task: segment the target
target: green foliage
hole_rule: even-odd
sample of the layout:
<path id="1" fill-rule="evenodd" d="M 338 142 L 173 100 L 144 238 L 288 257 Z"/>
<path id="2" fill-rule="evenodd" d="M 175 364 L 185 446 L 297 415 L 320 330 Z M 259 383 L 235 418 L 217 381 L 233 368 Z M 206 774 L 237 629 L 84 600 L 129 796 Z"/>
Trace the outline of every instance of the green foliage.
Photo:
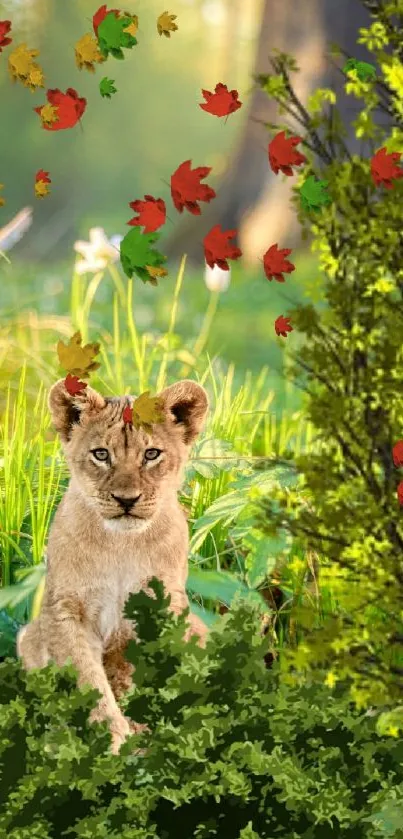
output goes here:
<path id="1" fill-rule="evenodd" d="M 141 228 L 137 226 L 132 228 L 125 236 L 120 245 L 120 254 L 122 267 L 126 275 L 130 278 L 136 273 L 144 283 L 150 282 L 156 286 L 157 282 L 146 267 L 159 268 L 166 262 L 166 257 L 152 247 L 157 242 L 160 237 L 158 233 L 142 233 Z"/>
<path id="2" fill-rule="evenodd" d="M 178 835 L 203 839 L 219 835 L 229 839 L 270 839 L 276 835 L 305 839 L 402 839 L 403 742 L 376 734 L 374 717 L 356 711 L 346 697 L 344 687 L 331 691 L 323 685 L 284 686 L 277 669 L 267 670 L 263 659 L 271 642 L 259 633 L 259 609 L 241 603 L 212 631 L 206 650 L 183 642 L 184 616 L 175 619 L 168 611 L 162 584 L 153 579 L 150 585 L 155 597 L 140 593 L 129 597 L 125 609 L 126 617 L 137 622 L 139 643 L 130 642 L 127 656 L 136 667 L 136 684 L 125 703 L 125 713 L 137 721 L 147 723 L 152 732 L 129 738 L 116 757 L 108 752 L 110 737 L 105 723 L 89 724 L 88 715 L 96 700 L 96 690 L 77 690 L 75 672 L 70 664 L 59 670 L 54 665 L 26 674 L 18 663 L 8 661 L 0 665 L 0 835 L 13 839 L 58 839 L 63 836 L 120 839 L 176 839 Z"/>
<path id="3" fill-rule="evenodd" d="M 356 136 L 366 141 L 360 157 L 348 152 L 332 92 L 321 91 L 322 114 L 318 117 L 318 97 L 304 110 L 292 89 L 288 67 L 275 57 L 272 61 L 274 78 L 281 76 L 289 99 L 281 98 L 281 107 L 297 115 L 302 142 L 310 151 L 308 166 L 298 175 L 300 181 L 308 174 L 328 182 L 332 202 L 316 213 L 313 222 L 299 207 L 297 186 L 294 199 L 304 230 L 313 234 L 313 249 L 317 251 L 324 276 L 322 288 L 327 308 L 301 304 L 288 314 L 305 339 L 290 362 L 288 373 L 306 392 L 305 407 L 323 448 L 319 452 L 295 458 L 303 481 L 300 493 L 288 488 L 276 488 L 261 506 L 261 524 L 270 535 L 284 526 L 305 546 L 316 548 L 321 554 L 321 585 L 330 585 L 338 603 L 337 613 L 313 630 L 313 615 L 304 607 L 298 617 L 305 630 L 300 646 L 287 652 L 287 665 L 300 673 L 314 672 L 321 680 L 324 667 L 331 665 L 336 679 L 351 677 L 351 696 L 359 705 L 392 703 L 402 698 L 403 672 L 403 538 L 402 513 L 395 494 L 400 475 L 393 469 L 392 446 L 402 435 L 403 397 L 402 336 L 403 258 L 403 180 L 394 181 L 391 190 L 374 186 L 370 170 L 370 158 L 380 146 L 403 152 L 403 68 L 400 31 L 395 16 L 402 13 L 401 2 L 363 1 L 375 20 L 368 30 L 361 30 L 359 41 L 367 45 L 380 69 L 376 78 L 360 79 L 354 71 L 347 71 L 345 91 L 363 102 L 362 112 L 355 124 Z M 390 728 L 395 735 L 403 725 L 401 706 Z M 376 124 L 380 113 L 383 125 Z"/>
<path id="4" fill-rule="evenodd" d="M 105 77 L 99 82 L 99 87 L 100 93 L 103 98 L 111 98 L 113 94 L 117 93 L 117 89 L 115 86 L 114 80 L 109 79 Z"/>
<path id="5" fill-rule="evenodd" d="M 98 42 L 100 51 L 106 59 L 110 53 L 114 57 L 120 60 L 124 60 L 123 48 L 130 49 L 137 44 L 137 39 L 128 32 L 126 30 L 133 21 L 130 16 L 117 17 L 114 12 L 109 12 L 98 26 Z"/>

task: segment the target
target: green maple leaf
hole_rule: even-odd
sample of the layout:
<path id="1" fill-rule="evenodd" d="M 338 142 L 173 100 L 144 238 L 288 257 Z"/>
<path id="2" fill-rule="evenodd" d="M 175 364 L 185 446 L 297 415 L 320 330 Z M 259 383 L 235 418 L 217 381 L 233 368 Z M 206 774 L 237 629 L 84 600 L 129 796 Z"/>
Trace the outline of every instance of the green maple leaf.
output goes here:
<path id="1" fill-rule="evenodd" d="M 160 237 L 158 233 L 142 233 L 139 227 L 135 226 L 129 231 L 120 243 L 120 258 L 122 267 L 126 275 L 130 278 L 135 274 L 145 283 L 149 282 L 154 285 L 158 284 L 154 276 L 166 272 L 161 267 L 166 260 L 166 257 L 156 250 L 154 250 L 152 246 Z M 154 275 L 152 273 L 152 268 L 156 269 Z"/>
<path id="2" fill-rule="evenodd" d="M 104 97 L 111 98 L 111 95 L 116 93 L 118 91 L 114 85 L 114 80 L 111 80 L 106 77 L 104 77 L 101 81 L 99 85 L 100 94 L 104 99 Z"/>
<path id="3" fill-rule="evenodd" d="M 325 191 L 329 181 L 322 181 L 318 180 L 312 175 L 305 180 L 300 189 L 300 198 L 303 209 L 308 211 L 311 210 L 317 211 L 322 206 L 331 202 L 331 198 Z"/>
<path id="4" fill-rule="evenodd" d="M 122 17 L 116 17 L 114 12 L 109 12 L 105 17 L 98 27 L 98 42 L 100 51 L 105 58 L 110 54 L 117 59 L 124 60 L 124 55 L 121 48 L 131 49 L 137 43 L 137 39 L 128 32 L 123 31 L 132 23 L 132 19 L 126 16 Z"/>
<path id="5" fill-rule="evenodd" d="M 343 69 L 343 73 L 347 73 L 352 70 L 356 71 L 358 79 L 361 81 L 366 81 L 374 79 L 376 76 L 376 70 L 375 66 L 367 62 L 351 58 L 346 63 Z"/>

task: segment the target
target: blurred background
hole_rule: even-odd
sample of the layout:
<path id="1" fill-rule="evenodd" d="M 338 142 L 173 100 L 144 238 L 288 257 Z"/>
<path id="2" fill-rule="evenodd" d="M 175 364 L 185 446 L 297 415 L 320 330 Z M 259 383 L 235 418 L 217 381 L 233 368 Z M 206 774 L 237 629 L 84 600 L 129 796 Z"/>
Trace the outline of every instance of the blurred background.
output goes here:
<path id="1" fill-rule="evenodd" d="M 233 362 L 241 377 L 247 369 L 257 372 L 266 364 L 280 401 L 291 400 L 290 406 L 299 405 L 299 396 L 282 380 L 283 356 L 289 342 L 296 348 L 299 336 L 276 339 L 273 320 L 296 301 L 320 296 L 320 278 L 307 241 L 303 243 L 290 199 L 292 178 L 272 175 L 266 151 L 270 137 L 264 123 L 277 121 L 277 105 L 253 83 L 253 75 L 270 70 L 269 53 L 274 48 L 293 54 L 302 72 L 293 78 L 303 102 L 315 88 L 330 85 L 339 93 L 342 116 L 348 124 L 355 114 L 341 93 L 343 76 L 327 55 L 327 42 L 336 42 L 355 58 L 369 58 L 356 43 L 358 29 L 370 20 L 358 0 L 174 0 L 168 11 L 177 15 L 178 30 L 168 39 L 157 34 L 156 20 L 167 4 L 158 0 L 126 0 L 125 10 L 139 15 L 138 46 L 126 51 L 124 62 L 110 58 L 92 74 L 75 66 L 74 45 L 92 26 L 92 17 L 99 4 L 88 0 L 7 0 L 0 2 L 0 19 L 11 19 L 13 42 L 0 56 L 1 123 L 0 130 L 0 176 L 5 204 L 0 210 L 0 228 L 8 224 L 22 207 L 33 206 L 33 223 L 8 254 L 12 265 L 0 259 L 0 304 L 3 333 L 12 318 L 29 311 L 37 316 L 68 316 L 75 240 L 87 240 L 90 227 L 103 227 L 107 236 L 127 233 L 126 222 L 134 215 L 127 204 L 149 193 L 166 201 L 168 216 L 158 247 L 168 258 L 169 275 L 155 289 L 136 280 L 135 318 L 140 329 L 165 330 L 181 255 L 188 254 L 186 272 L 177 313 L 176 330 L 185 340 L 200 329 L 212 293 L 205 286 L 202 238 L 216 222 L 225 229 L 236 228 L 244 258 L 233 265 L 230 284 L 210 308 L 211 327 L 206 347 L 211 354 L 219 353 L 224 362 Z M 70 131 L 46 132 L 33 108 L 46 102 L 45 89 L 33 93 L 8 77 L 7 53 L 21 42 L 40 51 L 38 60 L 44 70 L 46 88 L 74 88 L 89 101 L 82 123 Z M 217 191 L 217 199 L 202 207 L 201 218 L 175 212 L 170 198 L 169 177 L 182 161 L 191 158 L 193 164 L 213 167 L 206 181 Z M 199 108 L 202 88 L 213 90 L 218 81 L 238 90 L 243 107 L 224 121 Z M 262 270 L 262 255 L 273 242 L 295 249 L 291 258 L 297 267 L 284 286 L 268 282 Z M 51 194 L 44 201 L 34 198 L 34 175 L 40 167 L 51 173 Z M 111 313 L 111 296 L 104 284 L 98 288 L 94 308 L 99 323 Z M 98 83 L 104 75 L 114 80 L 118 92 L 110 100 L 100 98 Z"/>

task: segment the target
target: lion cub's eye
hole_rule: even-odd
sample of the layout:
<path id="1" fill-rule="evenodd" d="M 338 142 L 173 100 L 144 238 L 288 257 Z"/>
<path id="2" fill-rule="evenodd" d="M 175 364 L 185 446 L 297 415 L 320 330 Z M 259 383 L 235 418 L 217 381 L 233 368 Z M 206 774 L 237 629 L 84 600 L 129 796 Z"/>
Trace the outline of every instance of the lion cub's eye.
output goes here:
<path id="1" fill-rule="evenodd" d="M 104 462 L 108 460 L 109 456 L 109 453 L 107 449 L 103 448 L 96 448 L 98 449 L 91 450 L 91 452 L 95 458 L 96 460 Z"/>
<path id="2" fill-rule="evenodd" d="M 145 451 L 144 457 L 146 461 L 156 460 L 159 455 L 161 454 L 161 450 L 160 450 L 156 448 L 150 448 Z"/>

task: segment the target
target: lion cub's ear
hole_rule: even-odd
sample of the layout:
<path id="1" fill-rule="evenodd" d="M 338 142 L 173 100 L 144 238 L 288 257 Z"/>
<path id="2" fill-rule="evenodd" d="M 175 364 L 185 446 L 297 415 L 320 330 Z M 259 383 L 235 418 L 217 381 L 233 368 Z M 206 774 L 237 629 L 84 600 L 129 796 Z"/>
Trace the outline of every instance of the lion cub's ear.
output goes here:
<path id="1" fill-rule="evenodd" d="M 99 394 L 87 385 L 86 389 L 74 396 L 70 395 L 66 389 L 64 384 L 64 380 L 62 378 L 54 384 L 50 390 L 48 400 L 48 406 L 51 414 L 54 427 L 59 434 L 63 442 L 68 442 L 71 436 L 71 432 L 74 425 L 80 423 L 82 418 L 90 416 L 104 408 L 106 404 L 104 397 Z"/>
<path id="2" fill-rule="evenodd" d="M 183 427 L 183 440 L 188 446 L 193 442 L 202 428 L 209 406 L 208 397 L 206 392 L 202 386 L 191 380 L 183 380 L 172 385 L 164 389 L 158 396 L 163 402 L 165 412 L 174 420 L 175 424 L 179 425 Z"/>

